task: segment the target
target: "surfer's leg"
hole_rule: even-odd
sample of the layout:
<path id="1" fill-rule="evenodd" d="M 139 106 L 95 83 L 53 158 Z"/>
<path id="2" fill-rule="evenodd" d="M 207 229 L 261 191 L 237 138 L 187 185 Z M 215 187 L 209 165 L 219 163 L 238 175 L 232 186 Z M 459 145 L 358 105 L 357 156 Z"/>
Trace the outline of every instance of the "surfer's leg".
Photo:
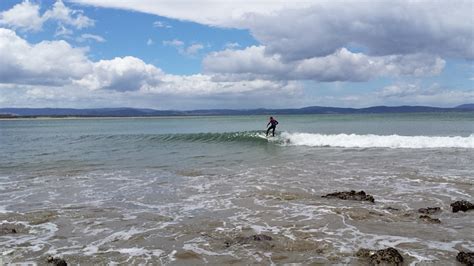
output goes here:
<path id="1" fill-rule="evenodd" d="M 275 131 L 276 127 L 272 127 L 273 130 L 272 131 L 273 138 L 275 135 Z"/>
<path id="2" fill-rule="evenodd" d="M 266 132 L 266 136 L 268 136 L 269 130 L 270 132 L 271 127 L 269 127 Z"/>

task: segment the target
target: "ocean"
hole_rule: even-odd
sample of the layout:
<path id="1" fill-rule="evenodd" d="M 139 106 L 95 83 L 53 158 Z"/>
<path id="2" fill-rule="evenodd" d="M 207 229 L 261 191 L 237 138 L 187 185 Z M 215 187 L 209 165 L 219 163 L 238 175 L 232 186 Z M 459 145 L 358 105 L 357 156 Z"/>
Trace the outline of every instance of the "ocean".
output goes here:
<path id="1" fill-rule="evenodd" d="M 283 115 L 275 117 L 279 122 L 275 138 L 267 139 L 263 136 L 268 116 L 252 116 L 121 118 L 17 119 L 0 120 L 0 218 L 2 229 L 0 233 L 0 261 L 44 264 L 48 255 L 64 258 L 69 264 L 94 265 L 114 264 L 129 265 L 147 264 L 156 265 L 210 265 L 249 264 L 277 265 L 289 263 L 366 265 L 364 261 L 355 255 L 360 248 L 379 249 L 394 247 L 401 253 L 406 264 L 456 265 L 456 255 L 460 250 L 474 251 L 474 211 L 452 213 L 450 204 L 458 200 L 474 201 L 474 112 L 459 113 L 369 114 L 347 115 Z M 362 191 L 373 196 L 376 202 L 345 200 L 321 197 L 334 191 Z M 421 218 L 418 208 L 439 207 L 441 211 L 429 216 L 439 219 L 440 223 L 431 223 Z M 264 235 L 270 237 L 257 242 L 255 235 Z"/>

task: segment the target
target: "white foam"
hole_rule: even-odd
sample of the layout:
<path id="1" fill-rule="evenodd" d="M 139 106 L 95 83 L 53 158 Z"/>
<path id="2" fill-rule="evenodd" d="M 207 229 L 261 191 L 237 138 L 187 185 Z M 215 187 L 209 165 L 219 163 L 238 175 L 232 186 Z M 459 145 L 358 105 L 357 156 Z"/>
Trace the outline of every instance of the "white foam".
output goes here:
<path id="1" fill-rule="evenodd" d="M 411 136 L 389 135 L 377 135 L 369 134 L 365 135 L 347 134 L 336 134 L 330 135 L 306 133 L 293 133 L 283 132 L 281 135 L 282 141 L 288 145 L 303 146 L 326 147 L 362 148 L 474 148 L 474 133 L 467 137 L 457 136 Z"/>

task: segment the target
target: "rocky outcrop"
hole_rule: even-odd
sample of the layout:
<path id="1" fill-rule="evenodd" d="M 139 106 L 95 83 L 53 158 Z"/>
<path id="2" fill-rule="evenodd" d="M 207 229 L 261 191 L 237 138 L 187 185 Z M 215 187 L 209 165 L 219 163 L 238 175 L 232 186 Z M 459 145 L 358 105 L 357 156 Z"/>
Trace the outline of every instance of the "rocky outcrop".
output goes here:
<path id="1" fill-rule="evenodd" d="M 52 264 L 56 266 L 67 266 L 67 264 L 65 260 L 60 258 L 49 256 L 48 255 L 47 262 Z"/>
<path id="2" fill-rule="evenodd" d="M 456 257 L 457 261 L 458 261 L 469 266 L 473 266 L 474 264 L 474 252 L 465 252 L 461 251 L 461 253 L 460 251 Z"/>
<path id="3" fill-rule="evenodd" d="M 441 208 L 439 207 L 428 207 L 426 208 L 422 208 L 418 209 L 419 214 L 420 213 L 427 214 L 436 214 L 441 212 Z"/>
<path id="4" fill-rule="evenodd" d="M 10 234 L 15 234 L 24 232 L 26 230 L 24 226 L 22 224 L 6 223 L 2 223 L 4 224 L 0 224 L 0 236 Z"/>
<path id="5" fill-rule="evenodd" d="M 442 223 L 441 222 L 438 218 L 433 218 L 428 215 L 420 215 L 419 218 L 423 221 L 427 223 L 438 224 Z"/>
<path id="6" fill-rule="evenodd" d="M 457 201 L 449 205 L 452 207 L 452 212 L 457 213 L 455 212 L 461 211 L 466 212 L 466 211 L 474 209 L 474 204 L 471 203 L 465 200 L 460 200 L 462 201 Z"/>
<path id="7" fill-rule="evenodd" d="M 403 261 L 403 258 L 399 252 L 394 248 L 388 247 L 390 248 L 379 250 L 360 249 L 356 254 L 356 256 L 363 258 L 368 259 L 370 264 L 373 265 L 381 265 L 379 264 L 388 265 L 402 265 Z"/>
<path id="8" fill-rule="evenodd" d="M 337 198 L 345 200 L 367 201 L 374 202 L 374 197 L 362 191 L 357 192 L 353 190 L 351 190 L 351 191 L 331 193 L 321 197 L 326 198 Z"/>

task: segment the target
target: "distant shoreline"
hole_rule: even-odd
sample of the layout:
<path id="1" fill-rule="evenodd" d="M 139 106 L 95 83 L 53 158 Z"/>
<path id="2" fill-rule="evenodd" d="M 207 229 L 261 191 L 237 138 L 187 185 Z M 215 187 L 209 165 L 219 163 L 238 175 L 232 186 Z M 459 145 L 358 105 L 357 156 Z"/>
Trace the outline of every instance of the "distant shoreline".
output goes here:
<path id="1" fill-rule="evenodd" d="M 164 119 L 195 118 L 210 117 L 241 116 L 262 116 L 273 115 L 271 114 L 224 114 L 196 115 L 190 114 L 192 115 L 172 115 L 128 116 L 103 116 L 99 115 L 95 116 L 56 116 L 52 115 L 20 116 L 6 116 L 4 117 L 0 115 L 0 121 L 21 120 L 78 120 L 101 119 L 108 120 L 129 118 L 130 119 L 155 119 L 159 118 Z M 400 112 L 356 113 L 290 113 L 272 114 L 275 115 L 291 116 L 300 115 L 384 115 L 417 114 L 425 114 L 448 113 L 474 113 L 474 110 L 455 110 L 445 111 L 441 110 L 439 111 L 417 112 Z"/>
<path id="2" fill-rule="evenodd" d="M 435 113 L 458 112 L 474 112 L 474 104 L 465 104 L 455 107 L 447 108 L 424 106 L 377 106 L 362 108 L 347 108 L 315 106 L 300 108 L 272 109 L 266 109 L 262 108 L 256 109 L 209 109 L 187 110 L 163 110 L 132 108 L 104 108 L 84 109 L 62 108 L 0 108 L 0 119 L 37 118 L 98 118 L 103 117 L 110 118 L 133 117 L 178 117 L 211 116 L 264 115 L 293 115 L 316 114 L 372 114 L 395 113 Z"/>

